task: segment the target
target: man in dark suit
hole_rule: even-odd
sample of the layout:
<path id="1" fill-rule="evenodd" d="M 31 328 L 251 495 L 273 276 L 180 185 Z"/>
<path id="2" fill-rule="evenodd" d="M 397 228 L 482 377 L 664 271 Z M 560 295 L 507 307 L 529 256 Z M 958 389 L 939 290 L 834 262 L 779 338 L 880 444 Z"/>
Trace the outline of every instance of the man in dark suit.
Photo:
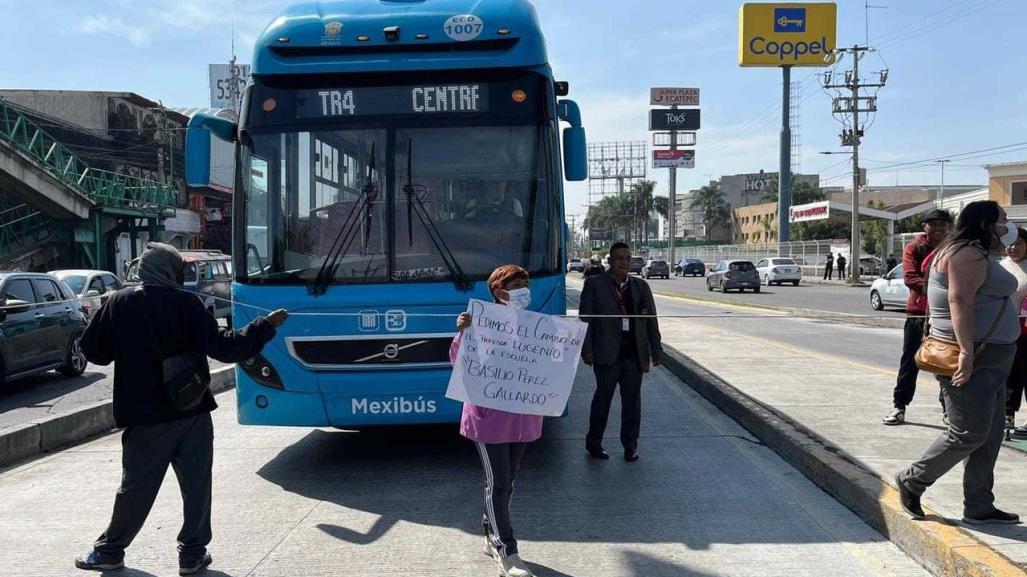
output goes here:
<path id="1" fill-rule="evenodd" d="M 631 251 L 628 245 L 619 242 L 612 245 L 610 253 L 610 271 L 586 279 L 582 293 L 579 313 L 589 325 L 582 351 L 583 362 L 593 367 L 597 385 L 591 405 L 589 429 L 586 439 L 586 449 L 593 458 L 608 460 L 609 456 L 603 449 L 602 442 L 615 389 L 619 383 L 622 407 L 621 416 L 621 438 L 625 460 L 632 462 L 638 459 L 637 447 L 641 418 L 641 386 L 643 375 L 653 365 L 659 365 L 663 352 L 653 296 L 648 284 L 641 279 L 629 276 Z M 652 315 L 652 318 L 639 318 L 632 315 Z M 595 319 L 588 315 L 599 315 Z"/>

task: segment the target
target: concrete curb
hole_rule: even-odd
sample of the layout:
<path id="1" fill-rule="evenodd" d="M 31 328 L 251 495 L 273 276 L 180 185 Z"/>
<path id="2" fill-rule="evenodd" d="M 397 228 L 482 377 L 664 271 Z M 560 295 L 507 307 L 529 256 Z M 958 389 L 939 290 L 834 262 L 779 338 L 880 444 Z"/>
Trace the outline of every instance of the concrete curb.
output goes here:
<path id="1" fill-rule="evenodd" d="M 71 412 L 33 421 L 13 428 L 0 435 L 0 466 L 4 466 L 35 455 L 52 451 L 82 442 L 115 429 L 112 399 L 87 405 Z M 234 366 L 227 366 L 211 371 L 211 389 L 216 394 L 235 388 L 235 379 Z"/>
<path id="2" fill-rule="evenodd" d="M 741 392 L 682 353 L 665 345 L 664 365 L 687 385 L 748 430 L 794 467 L 898 546 L 933 574 L 943 577 L 1026 577 L 1026 571 L 967 532 L 925 507 L 928 517 L 923 521 L 913 521 L 900 507 L 897 490 L 861 464 L 799 423 Z"/>

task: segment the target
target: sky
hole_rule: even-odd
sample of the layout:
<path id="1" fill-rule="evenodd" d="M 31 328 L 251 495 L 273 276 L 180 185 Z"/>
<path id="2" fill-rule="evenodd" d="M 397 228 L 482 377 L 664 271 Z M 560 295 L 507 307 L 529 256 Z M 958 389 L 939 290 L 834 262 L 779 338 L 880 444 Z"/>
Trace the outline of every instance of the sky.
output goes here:
<path id="1" fill-rule="evenodd" d="M 781 71 L 775 68 L 740 68 L 737 63 L 739 1 L 722 0 L 535 0 L 556 78 L 570 82 L 572 98 L 580 104 L 589 141 L 652 140 L 647 127 L 649 86 L 700 87 L 702 116 L 694 169 L 677 171 L 679 194 L 725 174 L 777 171 L 780 123 Z M 942 170 L 936 162 L 888 169 L 890 165 L 971 152 L 1027 141 L 1027 53 L 1023 46 L 1022 25 L 1027 19 L 1027 3 L 1020 0 L 873 0 L 869 11 L 864 0 L 838 0 L 838 45 L 865 44 L 877 48 L 860 62 L 861 73 L 889 69 L 888 83 L 878 94 L 878 113 L 865 131 L 861 152 L 871 185 L 939 184 Z M 293 2 L 282 0 L 0 0 L 0 12 L 4 13 L 10 50 L 0 71 L 0 88 L 19 88 L 132 91 L 170 106 L 207 106 L 207 64 L 229 60 L 233 36 L 240 63 L 249 63 L 255 39 L 279 10 Z M 822 151 L 840 151 L 840 124 L 831 114 L 831 94 L 820 87 L 817 74 L 827 69 L 793 69 L 792 83 L 800 85 L 799 131 L 802 147 L 800 173 L 821 173 L 823 185 L 841 186 L 852 181 L 847 155 L 818 155 Z M 955 158 L 945 166 L 945 184 L 985 184 L 983 164 L 1027 160 L 1027 145 Z M 584 215 L 587 198 L 585 183 L 570 183 L 567 188 L 567 214 Z M 649 178 L 657 182 L 656 194 L 667 195 L 668 170 L 649 168 Z M 852 60 L 841 60 L 837 70 L 849 70 Z"/>

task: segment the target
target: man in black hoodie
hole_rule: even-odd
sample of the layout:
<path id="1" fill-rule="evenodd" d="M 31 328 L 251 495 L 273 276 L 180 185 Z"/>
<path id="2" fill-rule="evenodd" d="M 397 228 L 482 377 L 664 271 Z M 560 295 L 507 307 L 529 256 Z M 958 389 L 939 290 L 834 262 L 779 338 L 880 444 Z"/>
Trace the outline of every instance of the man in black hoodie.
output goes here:
<path id="1" fill-rule="evenodd" d="M 162 243 L 149 243 L 139 262 L 141 286 L 125 288 L 109 297 L 92 319 L 81 339 L 82 351 L 90 362 L 101 365 L 115 363 L 113 401 L 115 423 L 123 430 L 123 474 L 110 523 L 90 552 L 75 561 L 76 567 L 89 570 L 111 570 L 123 567 L 124 552 L 142 527 L 156 497 L 169 465 L 175 469 L 184 501 L 184 523 L 178 537 L 180 576 L 197 573 L 212 562 L 206 546 L 211 540 L 211 497 L 213 442 L 211 412 L 218 406 L 209 390 L 197 407 L 186 411 L 177 410 L 163 384 L 162 360 L 159 351 L 166 357 L 194 352 L 225 362 L 239 362 L 259 353 L 288 315 L 283 309 L 257 319 L 238 332 L 220 328 L 196 296 L 183 290 L 184 262 L 176 248 Z"/>

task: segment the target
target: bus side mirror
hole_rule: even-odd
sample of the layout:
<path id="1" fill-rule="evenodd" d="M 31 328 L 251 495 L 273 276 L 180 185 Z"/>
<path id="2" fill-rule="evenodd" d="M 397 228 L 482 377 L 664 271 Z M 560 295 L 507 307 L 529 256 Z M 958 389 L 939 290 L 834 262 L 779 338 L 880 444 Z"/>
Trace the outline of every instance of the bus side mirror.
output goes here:
<path id="1" fill-rule="evenodd" d="M 210 179 L 211 145 L 211 136 L 233 143 L 236 139 L 237 124 L 232 121 L 202 112 L 196 114 L 190 119 L 186 133 L 186 149 L 185 154 L 186 184 L 193 187 L 205 187 L 209 185 Z"/>
<path id="2" fill-rule="evenodd" d="M 587 166 L 586 143 L 585 130 L 581 127 L 566 127 L 563 132 L 564 166 L 565 178 L 569 181 L 582 181 L 587 179 L 588 175 Z"/>
<path id="3" fill-rule="evenodd" d="M 582 126 L 579 107 L 574 101 L 565 99 L 558 102 L 558 116 L 562 120 L 567 122 L 571 125 L 563 130 L 563 148 L 564 174 L 567 181 L 582 181 L 588 178 L 587 159 L 587 149 L 585 131 Z"/>

